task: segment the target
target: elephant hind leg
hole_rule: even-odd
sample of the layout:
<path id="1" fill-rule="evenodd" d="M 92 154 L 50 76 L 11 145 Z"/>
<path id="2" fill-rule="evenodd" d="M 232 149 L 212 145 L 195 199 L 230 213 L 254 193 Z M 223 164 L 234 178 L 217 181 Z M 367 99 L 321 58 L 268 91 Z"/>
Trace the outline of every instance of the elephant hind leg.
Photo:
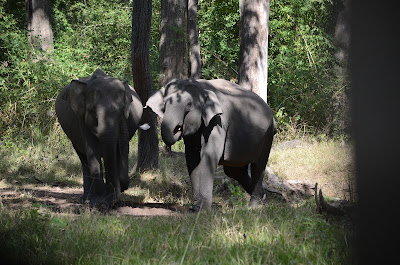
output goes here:
<path id="1" fill-rule="evenodd" d="M 265 170 L 268 161 L 273 138 L 273 133 L 269 130 L 265 137 L 265 141 L 264 145 L 259 161 L 251 164 L 251 172 L 252 190 L 250 203 L 250 207 L 253 207 L 263 200 L 264 200 L 265 192 L 264 188 L 262 186 L 263 178 L 265 174 Z"/>
<path id="2" fill-rule="evenodd" d="M 248 173 L 248 165 L 240 167 L 224 166 L 224 171 L 227 176 L 236 180 L 237 180 L 246 191 L 247 193 L 252 194 L 252 185 L 251 179 Z"/>
<path id="3" fill-rule="evenodd" d="M 250 195 L 251 195 L 250 203 L 250 207 L 252 207 L 256 206 L 264 199 L 265 191 L 263 187 L 262 188 L 262 183 L 266 165 L 266 161 L 265 163 L 255 164 L 251 164 L 251 177 L 252 175 L 251 181 L 252 179 L 251 188 L 252 186 L 251 191 Z"/>

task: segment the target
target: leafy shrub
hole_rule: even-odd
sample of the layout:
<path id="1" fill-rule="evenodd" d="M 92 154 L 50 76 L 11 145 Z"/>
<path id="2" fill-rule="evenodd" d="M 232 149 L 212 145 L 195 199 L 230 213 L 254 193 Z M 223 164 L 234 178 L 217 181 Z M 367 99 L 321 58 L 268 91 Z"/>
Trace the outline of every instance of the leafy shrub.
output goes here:
<path id="1" fill-rule="evenodd" d="M 208 79 L 219 78 L 230 80 L 237 80 L 237 71 L 239 48 L 239 21 L 240 17 L 239 12 L 239 0 L 233 0 L 225 1 L 221 0 L 214 0 L 210 1 L 199 1 L 198 20 L 199 35 L 201 48 L 202 66 L 202 78 Z"/>

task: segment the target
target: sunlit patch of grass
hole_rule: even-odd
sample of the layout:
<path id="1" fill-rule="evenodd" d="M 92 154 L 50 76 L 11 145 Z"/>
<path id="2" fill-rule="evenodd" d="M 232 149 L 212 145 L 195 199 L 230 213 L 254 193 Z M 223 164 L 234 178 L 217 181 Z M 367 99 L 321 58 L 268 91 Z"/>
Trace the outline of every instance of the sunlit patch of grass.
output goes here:
<path id="1" fill-rule="evenodd" d="M 14 184 L 22 184 L 33 183 L 47 185 L 72 185 L 74 186 L 81 185 L 81 168 L 79 160 L 72 147 L 69 143 L 50 146 L 49 143 L 40 143 L 35 145 L 28 143 L 19 143 L 12 146 L 2 146 L 0 149 L 0 176 L 8 182 Z"/>
<path id="2" fill-rule="evenodd" d="M 312 185 L 317 182 L 330 196 L 343 197 L 344 195 L 343 189 L 347 187 L 350 181 L 354 186 L 353 155 L 353 151 L 350 145 L 344 146 L 339 142 L 333 141 L 327 141 L 319 142 L 313 141 L 311 142 L 303 142 L 303 144 L 295 148 L 277 149 L 273 149 L 270 156 L 269 165 L 276 175 L 284 179 L 299 180 L 309 181 Z"/>

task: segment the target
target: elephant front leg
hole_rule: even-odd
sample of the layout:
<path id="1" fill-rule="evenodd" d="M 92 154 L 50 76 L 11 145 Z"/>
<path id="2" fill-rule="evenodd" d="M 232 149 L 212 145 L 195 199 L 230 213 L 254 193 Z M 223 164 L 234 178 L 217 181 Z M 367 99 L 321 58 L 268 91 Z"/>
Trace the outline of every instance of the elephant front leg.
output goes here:
<path id="1" fill-rule="evenodd" d="M 192 210 L 197 211 L 205 209 L 210 211 L 212 203 L 213 183 L 216 168 L 223 152 L 223 132 L 219 131 L 220 127 L 215 127 L 210 134 L 205 137 L 202 135 L 197 137 L 195 145 L 192 141 L 190 146 L 188 146 L 185 140 L 185 151 L 187 164 L 192 186 L 193 196 L 193 205 Z"/>
<path id="2" fill-rule="evenodd" d="M 91 161 L 91 169 L 89 166 L 88 160 L 86 155 L 81 153 L 74 145 L 74 148 L 81 162 L 82 169 L 83 173 L 83 186 L 84 192 L 82 196 L 80 197 L 79 201 L 82 203 L 90 203 L 93 197 L 100 196 L 104 188 L 104 183 L 102 175 L 102 171 L 101 164 L 97 161 Z"/>
<path id="3" fill-rule="evenodd" d="M 211 210 L 212 200 L 213 184 L 215 169 L 213 170 L 207 166 L 203 165 L 200 163 L 198 168 L 195 169 L 190 176 L 191 181 L 192 185 L 193 197 L 193 205 L 192 210 L 194 211 L 207 210 Z"/>

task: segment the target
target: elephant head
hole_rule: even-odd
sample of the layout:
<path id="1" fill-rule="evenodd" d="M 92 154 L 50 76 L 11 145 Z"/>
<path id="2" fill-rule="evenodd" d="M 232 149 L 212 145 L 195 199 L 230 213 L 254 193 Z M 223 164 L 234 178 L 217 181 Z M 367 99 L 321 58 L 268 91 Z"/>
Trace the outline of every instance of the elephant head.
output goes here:
<path id="1" fill-rule="evenodd" d="M 204 87 L 198 82 L 194 80 L 173 80 L 166 85 L 166 87 L 155 92 L 147 101 L 146 106 L 150 107 L 154 112 L 162 118 L 161 133 L 164 143 L 170 146 L 183 137 L 195 134 L 203 124 L 207 127 L 214 116 L 222 113 L 220 103 L 215 93 L 212 89 Z"/>
<path id="2" fill-rule="evenodd" d="M 129 183 L 128 172 L 129 135 L 128 130 L 127 120 L 130 114 L 131 103 L 134 99 L 131 88 L 126 81 L 122 82 L 115 78 L 111 78 L 98 69 L 92 76 L 72 81 L 68 87 L 64 97 L 77 117 L 84 144 L 84 149 L 82 153 L 86 153 L 89 168 L 92 176 L 98 179 L 102 179 L 101 160 L 103 158 L 105 168 L 108 194 L 113 194 L 112 202 L 119 198 L 120 192 L 128 188 Z"/>

